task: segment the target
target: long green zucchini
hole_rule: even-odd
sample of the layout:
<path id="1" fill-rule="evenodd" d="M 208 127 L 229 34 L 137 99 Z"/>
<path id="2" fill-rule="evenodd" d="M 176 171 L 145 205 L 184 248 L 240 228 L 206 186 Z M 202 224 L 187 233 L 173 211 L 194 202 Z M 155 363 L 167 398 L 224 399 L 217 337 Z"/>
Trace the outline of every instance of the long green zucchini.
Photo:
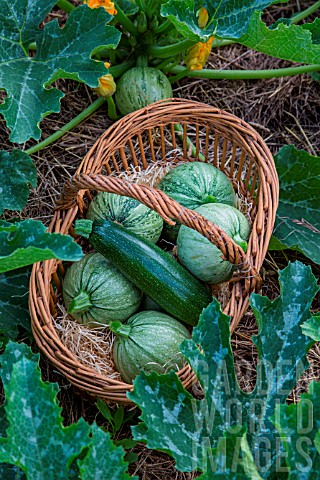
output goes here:
<path id="1" fill-rule="evenodd" d="M 94 222 L 89 239 L 92 246 L 114 264 L 128 279 L 156 302 L 166 311 L 178 319 L 190 325 L 197 325 L 202 310 L 211 302 L 212 297 L 207 288 L 203 285 L 167 253 L 155 245 L 117 224 L 106 220 Z"/>

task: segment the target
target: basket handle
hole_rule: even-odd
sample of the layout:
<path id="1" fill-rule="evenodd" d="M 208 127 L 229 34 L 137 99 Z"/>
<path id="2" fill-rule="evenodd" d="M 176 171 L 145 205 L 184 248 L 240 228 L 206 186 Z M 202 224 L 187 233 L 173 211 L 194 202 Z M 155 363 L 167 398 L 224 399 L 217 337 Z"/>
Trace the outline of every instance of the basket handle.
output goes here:
<path id="1" fill-rule="evenodd" d="M 251 291 L 260 286 L 260 277 L 257 271 L 249 262 L 242 248 L 237 244 L 218 226 L 206 219 L 200 214 L 194 211 L 184 207 L 161 191 L 155 188 L 146 185 L 133 183 L 114 177 L 97 174 L 75 174 L 70 180 L 66 182 L 64 189 L 59 199 L 57 200 L 55 210 L 62 210 L 74 207 L 77 203 L 79 191 L 91 189 L 92 190 L 114 193 L 133 198 L 139 201 L 155 211 L 170 225 L 175 225 L 173 219 L 199 232 L 212 243 L 219 248 L 222 254 L 222 258 L 235 265 L 237 268 L 235 275 L 230 281 L 237 281 L 241 279 L 250 279 L 249 285 L 246 281 L 246 291 L 248 287 Z"/>

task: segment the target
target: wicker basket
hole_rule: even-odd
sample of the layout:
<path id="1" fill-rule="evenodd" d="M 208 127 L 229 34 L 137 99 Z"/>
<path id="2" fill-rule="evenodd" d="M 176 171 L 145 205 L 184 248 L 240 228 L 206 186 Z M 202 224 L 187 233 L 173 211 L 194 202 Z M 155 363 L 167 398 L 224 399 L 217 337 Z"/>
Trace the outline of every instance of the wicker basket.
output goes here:
<path id="1" fill-rule="evenodd" d="M 243 121 L 231 114 L 198 102 L 175 99 L 170 101 L 161 101 L 128 115 L 110 127 L 93 146 L 84 159 L 73 178 L 67 183 L 55 210 L 49 232 L 73 233 L 72 223 L 83 213 L 86 197 L 91 198 L 89 191 L 107 191 L 133 197 L 155 210 L 168 222 L 174 219 L 199 231 L 220 249 L 224 258 L 236 265 L 234 276 L 230 281 L 231 295 L 223 311 L 232 317 L 230 330 L 234 330 L 248 306 L 250 292 L 260 289 L 261 279 L 258 273 L 264 259 L 273 227 L 278 203 L 278 180 L 273 158 L 265 143 L 254 129 Z M 193 211 L 184 208 L 160 191 L 145 185 L 138 185 L 118 178 L 117 173 L 131 167 L 145 169 L 150 163 L 169 158 L 179 161 L 199 160 L 200 153 L 208 161 L 224 172 L 231 180 L 236 191 L 251 204 L 250 212 L 252 228 L 246 255 L 222 230 Z M 80 363 L 62 343 L 53 325 L 53 317 L 57 314 L 56 305 L 61 292 L 60 279 L 64 272 L 60 261 L 52 260 L 34 264 L 30 284 L 30 306 L 33 333 L 39 347 L 53 364 L 77 387 L 94 396 L 99 396 L 111 402 L 130 403 L 125 394 L 133 386 L 109 378 Z M 189 366 L 185 366 L 178 374 L 185 387 L 189 387 L 194 380 L 194 375 Z M 195 155 L 191 159 L 188 145 L 190 137 L 195 148 Z M 179 122 L 182 126 L 182 132 L 178 134 L 173 126 Z"/>

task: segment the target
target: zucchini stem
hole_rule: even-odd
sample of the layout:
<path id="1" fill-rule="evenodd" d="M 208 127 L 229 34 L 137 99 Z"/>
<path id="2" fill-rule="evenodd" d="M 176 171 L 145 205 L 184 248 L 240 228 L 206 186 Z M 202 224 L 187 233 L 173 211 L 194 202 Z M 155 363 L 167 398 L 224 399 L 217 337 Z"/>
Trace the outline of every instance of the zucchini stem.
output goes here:
<path id="1" fill-rule="evenodd" d="M 109 326 L 110 330 L 116 335 L 122 337 L 128 338 L 130 335 L 132 329 L 133 328 L 129 325 L 124 324 L 119 321 L 113 321 Z"/>
<path id="2" fill-rule="evenodd" d="M 301 21 L 313 13 L 318 9 L 320 8 L 320 1 L 318 1 L 316 2 L 308 8 L 296 14 L 291 17 L 291 23 L 294 24 L 295 24 Z"/>
<path id="3" fill-rule="evenodd" d="M 117 115 L 116 108 L 114 101 L 112 96 L 107 96 L 106 98 L 108 106 L 108 115 L 110 119 L 115 121 L 119 119 L 120 117 Z"/>
<path id="4" fill-rule="evenodd" d="M 158 34 L 166 32 L 173 27 L 173 26 L 172 22 L 168 19 L 161 24 L 153 30 L 155 34 Z"/>
<path id="5" fill-rule="evenodd" d="M 188 150 L 191 149 L 191 156 L 196 157 L 196 148 L 188 136 L 187 135 L 186 140 Z M 183 127 L 178 123 L 179 124 L 174 124 L 174 129 L 177 133 L 180 139 L 183 141 Z M 205 161 L 205 159 L 204 155 L 199 152 L 198 153 L 198 159 L 201 161 Z"/>
<path id="6" fill-rule="evenodd" d="M 312 72 L 316 72 L 320 70 L 320 65 L 304 65 L 300 66 L 266 70 L 218 70 L 206 69 L 190 71 L 185 67 L 181 66 L 176 66 L 169 69 L 168 72 L 176 75 L 181 73 L 187 71 L 189 77 L 196 78 L 222 79 L 235 80 L 277 78 L 287 76 L 292 76 Z"/>
<path id="7" fill-rule="evenodd" d="M 76 7 L 67 0 L 58 0 L 56 3 L 57 6 L 66 13 L 68 14 L 73 10 L 76 8 Z"/>
<path id="8" fill-rule="evenodd" d="M 147 53 L 153 57 L 160 58 L 167 58 L 172 57 L 186 50 L 195 44 L 196 42 L 192 41 L 188 39 L 184 39 L 179 42 L 174 44 L 165 46 L 153 45 L 147 45 Z"/>
<path id="9" fill-rule="evenodd" d="M 114 6 L 117 11 L 117 13 L 114 17 L 114 19 L 120 23 L 126 30 L 134 36 L 136 37 L 140 34 L 139 33 L 136 27 L 132 22 L 125 14 L 121 8 L 119 6 L 117 2 L 114 2 Z"/>
<path id="10" fill-rule="evenodd" d="M 65 125 L 59 130 L 45 139 L 39 143 L 30 148 L 25 151 L 29 156 L 45 148 L 66 134 L 71 130 L 81 123 L 87 118 L 93 114 L 98 108 L 106 102 L 106 98 L 100 97 L 90 105 L 78 115 Z"/>
<path id="11" fill-rule="evenodd" d="M 89 294 L 83 291 L 81 291 L 72 301 L 68 308 L 67 313 L 71 314 L 74 313 L 84 313 L 88 311 L 93 305 L 90 298 Z"/>

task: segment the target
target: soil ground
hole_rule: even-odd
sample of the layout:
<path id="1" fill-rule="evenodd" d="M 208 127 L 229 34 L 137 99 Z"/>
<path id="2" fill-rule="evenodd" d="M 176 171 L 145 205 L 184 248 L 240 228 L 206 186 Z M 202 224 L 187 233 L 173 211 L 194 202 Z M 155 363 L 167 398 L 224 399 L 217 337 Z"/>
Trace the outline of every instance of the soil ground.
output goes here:
<path id="1" fill-rule="evenodd" d="M 207 103 L 235 114 L 250 124 L 261 134 L 274 155 L 283 145 L 292 144 L 314 155 L 320 155 L 320 84 L 309 75 L 275 79 L 248 81 L 237 81 L 185 79 L 174 86 L 174 95 Z M 112 123 L 108 118 L 106 110 L 103 106 L 99 111 L 56 143 L 34 155 L 33 159 L 38 169 L 38 187 L 31 193 L 28 205 L 19 216 L 23 218 L 32 217 L 49 225 L 55 200 L 60 193 L 64 183 L 73 173 L 86 153 L 96 140 Z M 290 66 L 289 62 L 277 60 L 235 44 L 215 50 L 209 58 L 208 67 L 219 69 L 270 69 Z M 130 466 L 130 473 L 144 480 L 189 480 L 199 475 L 192 473 L 182 473 L 175 470 L 173 461 L 168 455 L 149 450 L 140 443 L 133 451 L 138 454 L 138 459 Z M 44 378 L 60 383 L 60 399 L 66 424 L 72 423 L 82 416 L 89 421 L 96 419 L 101 425 L 104 421 L 93 403 L 83 397 L 43 358 L 42 367 Z M 44 138 L 56 131 L 79 113 L 95 99 L 95 94 L 87 87 L 74 82 L 60 80 L 57 85 L 66 94 L 61 103 L 61 113 L 50 115 L 41 124 Z M 257 331 L 254 319 L 249 313 L 242 320 L 233 337 L 232 344 L 236 361 L 244 359 L 250 367 L 253 374 L 244 377 L 240 367 L 238 368 L 239 380 L 243 388 L 250 390 L 254 387 L 256 354 L 251 338 Z M 262 293 L 274 299 L 279 293 L 277 270 L 286 267 L 288 260 L 299 259 L 308 265 L 312 262 L 298 254 L 285 251 L 267 255 L 262 271 L 264 282 Z M 315 345 L 309 355 L 311 365 L 288 401 L 295 401 L 313 377 L 320 381 L 320 347 Z M 286 5 L 271 7 L 266 16 L 268 23 L 272 23 L 281 16 L 288 16 L 311 5 L 313 2 L 293 0 Z M 0 140 L 2 149 L 9 150 L 14 147 L 9 141 L 5 121 L 0 119 Z M 118 436 L 122 438 L 131 432 L 127 423 Z M 320 298 L 314 302 L 314 311 L 320 311 Z M 320 266 L 312 265 L 314 273 L 319 276 Z M 23 148 L 31 146 L 35 142 L 28 142 Z"/>

